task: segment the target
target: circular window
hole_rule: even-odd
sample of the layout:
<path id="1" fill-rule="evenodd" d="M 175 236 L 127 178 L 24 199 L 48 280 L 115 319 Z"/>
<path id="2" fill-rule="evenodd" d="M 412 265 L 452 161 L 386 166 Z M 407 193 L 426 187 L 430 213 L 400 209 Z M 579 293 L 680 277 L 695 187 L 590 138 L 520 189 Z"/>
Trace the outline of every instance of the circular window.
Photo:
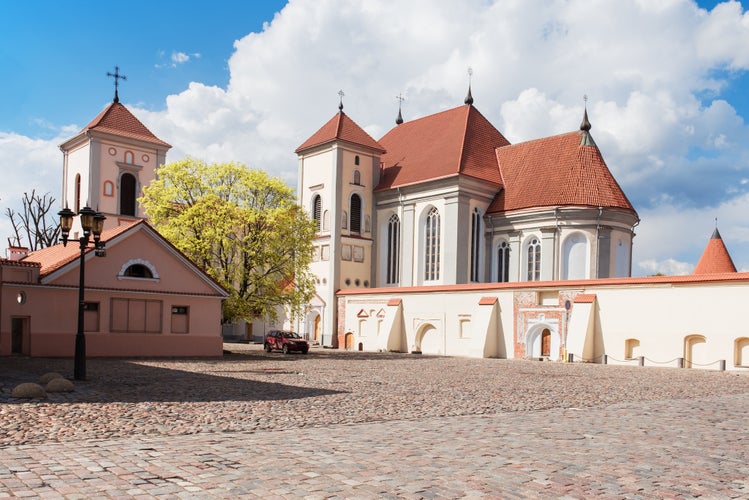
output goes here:
<path id="1" fill-rule="evenodd" d="M 361 283 L 359 279 L 356 279 L 355 282 L 355 284 L 357 287 L 360 286 L 360 282 Z"/>
<path id="2" fill-rule="evenodd" d="M 16 298 L 18 304 L 24 304 L 26 301 L 26 297 L 27 299 L 26 293 L 23 291 L 19 291 Z"/>
<path id="3" fill-rule="evenodd" d="M 150 158 L 148 155 L 144 154 L 143 156 L 142 154 L 142 161 L 144 162 L 148 162 Z"/>
<path id="4" fill-rule="evenodd" d="M 117 150 L 113 147 L 111 147 L 108 149 L 108 153 L 112 156 L 115 156 L 117 154 Z"/>
<path id="5" fill-rule="evenodd" d="M 351 283 L 351 281 L 348 277 L 345 281 L 345 283 L 348 287 Z"/>
<path id="6" fill-rule="evenodd" d="M 364 280 L 363 284 L 365 288 L 366 287 L 369 287 L 369 283 L 368 280 Z"/>

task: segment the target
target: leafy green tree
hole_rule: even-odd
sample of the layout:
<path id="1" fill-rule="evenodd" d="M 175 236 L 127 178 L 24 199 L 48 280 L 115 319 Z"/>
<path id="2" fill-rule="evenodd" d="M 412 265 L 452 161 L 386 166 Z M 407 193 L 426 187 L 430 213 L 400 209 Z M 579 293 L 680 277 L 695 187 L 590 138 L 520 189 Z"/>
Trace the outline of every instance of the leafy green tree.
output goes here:
<path id="1" fill-rule="evenodd" d="M 161 166 L 157 171 L 157 179 L 145 188 L 139 201 L 145 209 L 151 224 L 166 238 L 232 293 L 224 305 L 224 319 L 264 316 L 276 319 L 278 306 L 286 307 L 293 316 L 300 314 L 314 293 L 314 280 L 308 269 L 312 256 L 312 243 L 316 226 L 298 204 L 292 189 L 279 179 L 235 163 L 209 164 L 193 157 Z"/>

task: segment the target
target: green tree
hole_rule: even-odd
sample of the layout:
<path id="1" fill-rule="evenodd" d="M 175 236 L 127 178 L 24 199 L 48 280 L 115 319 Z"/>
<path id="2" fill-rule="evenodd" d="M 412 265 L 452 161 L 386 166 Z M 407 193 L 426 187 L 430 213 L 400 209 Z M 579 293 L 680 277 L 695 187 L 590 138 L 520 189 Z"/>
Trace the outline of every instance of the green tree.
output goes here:
<path id="1" fill-rule="evenodd" d="M 279 179 L 235 163 L 209 164 L 193 157 L 161 166 L 157 171 L 157 179 L 145 188 L 139 201 L 145 209 L 151 224 L 166 238 L 232 293 L 224 305 L 224 319 L 249 318 L 256 316 L 277 317 L 277 307 L 285 307 L 294 316 L 299 315 L 314 293 L 314 280 L 308 269 L 312 256 L 312 243 L 316 226 L 298 204 L 292 189 Z"/>

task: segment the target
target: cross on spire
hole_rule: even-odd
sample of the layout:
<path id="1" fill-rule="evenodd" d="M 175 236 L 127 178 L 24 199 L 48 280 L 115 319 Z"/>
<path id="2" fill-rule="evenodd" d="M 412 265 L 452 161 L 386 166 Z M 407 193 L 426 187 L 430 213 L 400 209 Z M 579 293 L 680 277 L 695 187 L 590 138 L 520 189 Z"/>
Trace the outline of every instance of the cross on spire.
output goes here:
<path id="1" fill-rule="evenodd" d="M 338 94 L 340 98 L 339 107 L 339 111 L 342 112 L 343 108 L 342 98 L 346 95 L 342 89 L 338 91 Z"/>
<path id="2" fill-rule="evenodd" d="M 115 73 L 107 72 L 107 77 L 113 77 L 115 81 L 115 94 L 113 102 L 115 103 L 119 103 L 118 91 L 119 79 L 127 80 L 127 76 L 119 74 L 119 67 L 115 66 Z"/>

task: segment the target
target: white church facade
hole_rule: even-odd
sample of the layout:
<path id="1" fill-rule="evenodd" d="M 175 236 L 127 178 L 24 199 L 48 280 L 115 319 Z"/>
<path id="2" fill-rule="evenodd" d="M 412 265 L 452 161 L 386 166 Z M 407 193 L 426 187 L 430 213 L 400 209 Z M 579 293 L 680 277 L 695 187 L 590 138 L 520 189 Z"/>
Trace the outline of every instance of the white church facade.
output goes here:
<path id="1" fill-rule="evenodd" d="M 737 305 L 749 299 L 749 275 L 737 272 L 718 236 L 722 252 L 705 256 L 719 263 L 692 276 L 631 278 L 632 244 L 639 216 L 612 175 L 590 133 L 587 111 L 578 131 L 512 145 L 474 106 L 470 91 L 464 105 L 408 122 L 402 122 L 376 141 L 343 112 L 343 108 L 296 150 L 298 157 L 298 198 L 319 226 L 311 272 L 317 277 L 317 294 L 297 330 L 326 347 L 460 356 L 680 364 L 734 368 L 749 365 L 749 334 L 731 319 Z"/>

